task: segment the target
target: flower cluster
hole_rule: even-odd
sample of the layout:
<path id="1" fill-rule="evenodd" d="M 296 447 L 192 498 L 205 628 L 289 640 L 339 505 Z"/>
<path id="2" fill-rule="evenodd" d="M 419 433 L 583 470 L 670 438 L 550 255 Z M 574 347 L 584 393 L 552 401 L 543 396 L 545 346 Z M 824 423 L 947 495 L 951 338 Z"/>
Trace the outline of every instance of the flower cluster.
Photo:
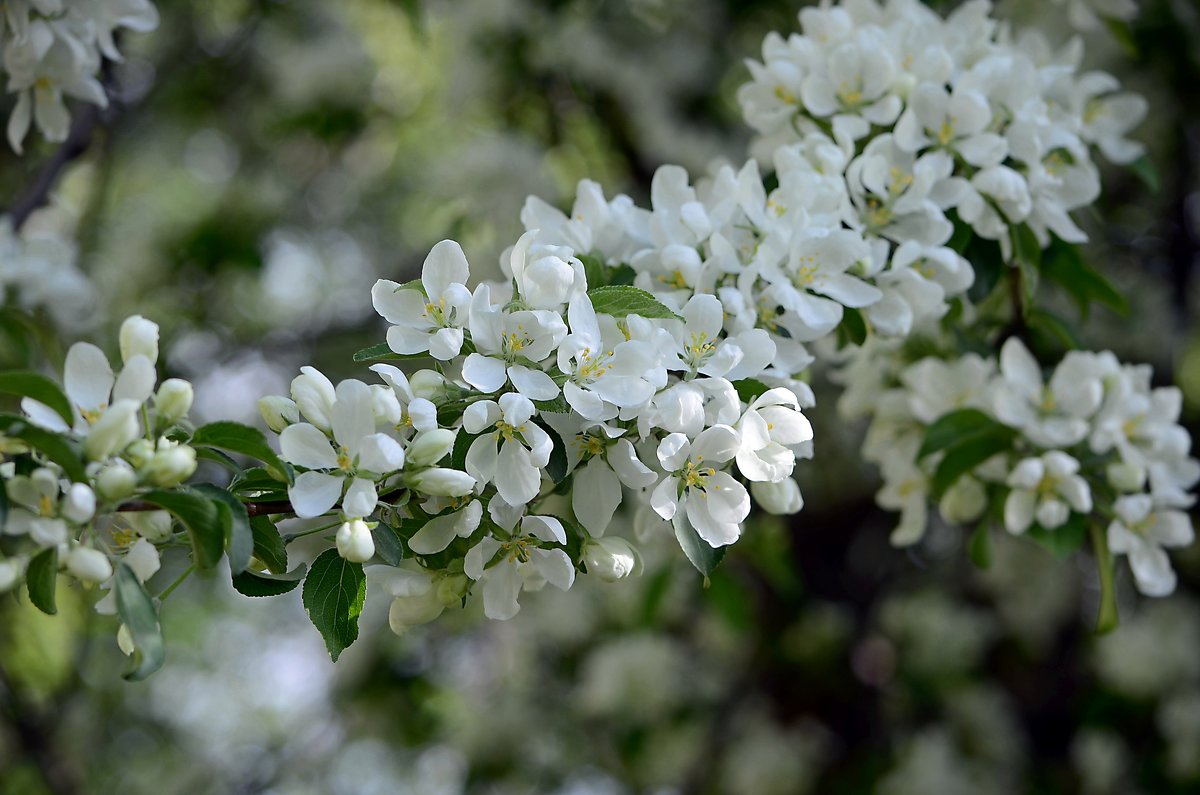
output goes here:
<path id="1" fill-rule="evenodd" d="M 36 391 L 46 402 L 26 396 L 20 404 L 26 416 L 0 415 L 0 451 L 12 459 L 0 465 L 8 504 L 2 533 L 11 539 L 0 567 L 0 586 L 10 588 L 25 571 L 37 568 L 52 584 L 59 567 L 83 582 L 102 583 L 112 579 L 116 564 L 126 563 L 142 583 L 160 567 L 157 546 L 173 537 L 170 517 L 163 511 L 124 512 L 139 495 L 177 487 L 192 475 L 198 463 L 195 449 L 172 438 L 190 410 L 193 394 L 190 383 L 174 378 L 158 383 L 157 370 L 159 328 L 154 323 L 136 315 L 123 322 L 120 332 L 121 369 L 115 372 L 104 352 L 89 342 L 73 344 L 66 355 L 62 392 L 39 387 Z"/>
<path id="2" fill-rule="evenodd" d="M 928 501 L 935 496 L 941 519 L 954 525 L 980 522 L 990 510 L 1010 534 L 1031 532 L 1059 549 L 1082 543 L 1086 521 L 1106 527 L 1108 548 L 1114 553 L 1127 555 L 1140 592 L 1158 597 L 1172 592 L 1176 579 L 1164 549 L 1190 544 L 1194 533 L 1186 511 L 1195 501 L 1189 492 L 1200 480 L 1200 462 L 1190 456 L 1191 437 L 1179 423 L 1182 396 L 1177 387 L 1152 387 L 1149 365 L 1121 365 L 1113 354 L 1070 351 L 1047 378 L 1027 348 L 1015 337 L 1005 341 L 997 360 L 970 354 L 954 360 L 927 357 L 884 374 L 880 384 L 880 357 L 865 356 L 843 372 L 850 394 L 871 394 L 877 397 L 873 407 L 854 400 L 844 405 L 852 411 L 868 408 L 874 415 L 862 454 L 880 467 L 885 482 L 877 497 L 880 506 L 901 512 L 901 520 L 891 539 L 897 546 L 918 542 L 926 530 Z"/>
<path id="3" fill-rule="evenodd" d="M 367 519 L 376 514 L 398 531 L 416 563 L 394 583 L 393 627 L 400 628 L 460 600 L 473 583 L 481 582 L 486 613 L 500 619 L 514 615 L 521 588 L 571 587 L 578 567 L 613 580 L 637 571 L 637 554 L 627 541 L 603 537 L 627 489 L 642 495 L 657 516 L 714 548 L 736 542 L 751 507 L 747 484 L 781 511 L 797 511 L 802 501 L 791 477 L 797 454 L 808 455 L 813 431 L 800 408 L 812 400 L 806 385 L 767 371 L 776 349 L 767 331 L 730 324 L 717 297 L 677 289 L 661 300 L 631 285 L 607 284 L 589 290 L 588 267 L 566 244 L 542 242 L 549 235 L 534 229 L 523 235 L 505 259 L 512 282 L 466 287 L 470 269 L 459 244 L 445 240 L 430 251 L 419 281 L 403 285 L 381 279 L 371 294 L 376 310 L 391 324 L 382 358 L 426 357 L 437 366 L 407 375 L 389 363 L 372 365 L 383 384 L 346 380 L 335 386 L 310 367 L 293 381 L 291 398 L 266 398 L 261 404 L 269 425 L 279 432 L 282 457 L 301 471 L 287 492 L 295 512 L 304 518 L 338 513 L 337 548 L 344 559 L 363 563 L 376 553 Z M 571 494 L 569 511 L 549 512 L 554 491 Z M 607 280 L 617 271 L 590 259 L 592 277 Z"/>
<path id="4" fill-rule="evenodd" d="M 27 311 L 44 310 L 57 328 L 76 330 L 85 326 L 95 304 L 95 288 L 84 273 L 77 267 L 77 248 L 73 241 L 51 230 L 34 228 L 28 224 L 18 232 L 13 230 L 11 219 L 4 215 L 0 220 L 0 291 L 15 305 Z"/>
<path id="5" fill-rule="evenodd" d="M 102 60 L 121 61 L 115 40 L 118 30 L 124 28 L 145 33 L 157 27 L 158 13 L 150 0 L 15 0 L 5 4 L 0 22 L 0 50 L 3 56 L 3 68 L 8 76 L 8 92 L 16 94 L 16 102 L 8 121 L 7 134 L 10 145 L 18 154 L 31 126 L 35 123 L 44 137 L 53 142 L 66 140 L 71 118 L 64 102 L 66 96 L 106 107 L 107 97 L 98 76 Z"/>
<path id="6" fill-rule="evenodd" d="M 952 210 L 980 236 L 999 241 L 1007 256 L 1012 227 L 1027 223 L 1044 247 L 1052 234 L 1065 241 L 1082 242 L 1086 237 L 1069 213 L 1093 202 L 1100 193 L 1099 173 L 1092 160 L 1091 146 L 1115 163 L 1128 164 L 1142 155 L 1142 147 L 1124 136 L 1146 116 L 1147 106 L 1143 98 L 1120 91 L 1116 78 L 1101 72 L 1078 73 L 1083 50 L 1077 40 L 1056 51 L 1037 31 L 1016 35 L 990 17 L 987 0 L 965 3 L 944 19 L 916 0 L 893 0 L 807 8 L 799 13 L 804 35 L 768 35 L 763 45 L 763 62 L 748 61 L 754 79 L 738 91 L 746 121 L 761 134 L 760 151 L 772 151 L 778 144 L 821 136 L 850 152 L 865 141 L 863 156 L 873 155 L 873 165 L 862 170 L 865 208 L 882 223 L 940 225 L 946 240 L 950 233 L 943 214 Z"/>

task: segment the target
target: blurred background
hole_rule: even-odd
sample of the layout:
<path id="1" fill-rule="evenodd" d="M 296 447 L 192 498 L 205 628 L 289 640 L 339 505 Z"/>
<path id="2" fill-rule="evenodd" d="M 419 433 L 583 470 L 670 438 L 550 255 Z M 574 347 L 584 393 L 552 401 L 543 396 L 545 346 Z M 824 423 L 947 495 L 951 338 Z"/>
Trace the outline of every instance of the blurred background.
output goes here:
<path id="1" fill-rule="evenodd" d="M 361 639 L 333 666 L 294 593 L 265 600 L 237 596 L 224 575 L 190 579 L 163 604 L 169 661 L 148 682 L 124 683 L 113 618 L 94 614 L 95 592 L 60 589 L 58 617 L 48 618 L 12 596 L 0 600 L 0 794 L 149 793 L 497 793 L 730 793 L 734 795 L 873 793 L 1200 793 L 1200 550 L 1176 556 L 1181 587 L 1167 600 L 1138 599 L 1123 580 L 1121 629 L 1101 639 L 1090 633 L 1097 595 L 1088 569 L 997 533 L 988 570 L 969 564 L 959 530 L 935 526 L 920 546 L 901 553 L 886 544 L 894 518 L 873 506 L 878 475 L 857 461 L 862 429 L 836 417 L 836 392 L 821 388 L 815 418 L 820 467 L 797 466 L 807 507 L 790 520 L 754 519 L 706 588 L 668 537 L 648 546 L 644 575 L 611 587 L 584 577 L 569 594 L 532 595 L 512 622 L 485 622 L 476 603 L 398 638 L 387 631 L 386 595 L 369 591 Z M 299 365 L 313 363 L 335 378 L 361 374 L 349 355 L 383 337 L 368 296 L 375 278 L 413 279 L 428 248 L 446 236 L 460 240 L 478 276 L 498 274 L 498 254 L 520 234 L 518 211 L 530 192 L 566 207 L 583 176 L 645 202 L 654 168 L 671 161 L 701 175 L 721 161 L 741 161 L 749 138 L 733 95 L 768 30 L 795 31 L 798 3 L 775 0 L 342 0 L 160 0 L 160 29 L 120 41 L 126 60 L 104 71 L 113 106 L 99 114 L 73 109 L 84 151 L 64 168 L 50 202 L 0 241 L 0 255 L 37 275 L 20 289 L 1 284 L 0 367 L 59 365 L 67 343 L 82 336 L 112 342 L 120 319 L 136 311 L 162 324 L 166 372 L 197 383 L 196 421 L 224 418 L 257 424 L 256 397 L 283 392 Z M 1183 386 L 1192 433 L 1200 416 L 1200 344 L 1193 277 L 1200 237 L 1200 11 L 1192 0 L 1146 0 L 1134 20 L 1077 29 L 1089 9 L 1112 14 L 1112 0 L 1004 0 L 996 16 L 1042 29 L 1055 44 L 1084 35 L 1087 67 L 1107 70 L 1151 101 L 1149 119 L 1138 131 L 1161 175 L 1157 191 L 1128 172 L 1110 170 L 1095 216 L 1086 218 L 1092 261 L 1124 289 L 1136 308 L 1128 321 L 1097 312 L 1082 331 L 1087 344 L 1155 365 L 1157 379 Z M 31 185 L 55 165 L 57 146 L 31 140 L 25 157 L 0 152 L 0 198 L 11 213 L 28 207 Z M 167 559 L 158 579 L 169 584 L 185 564 Z"/>

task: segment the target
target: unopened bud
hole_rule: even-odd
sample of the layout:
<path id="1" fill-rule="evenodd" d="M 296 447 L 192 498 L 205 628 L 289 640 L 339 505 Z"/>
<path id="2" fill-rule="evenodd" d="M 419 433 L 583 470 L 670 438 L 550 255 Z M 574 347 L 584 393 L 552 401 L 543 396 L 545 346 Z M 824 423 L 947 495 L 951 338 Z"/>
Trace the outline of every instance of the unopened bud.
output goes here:
<path id="1" fill-rule="evenodd" d="M 176 444 L 157 451 L 141 472 L 143 479 L 151 485 L 162 487 L 170 487 L 178 485 L 188 478 L 196 469 L 197 463 L 195 450 L 187 445 Z"/>
<path id="2" fill-rule="evenodd" d="M 144 511 L 121 514 L 136 533 L 150 542 L 162 542 L 168 540 L 172 535 L 173 524 L 171 515 L 166 511 Z"/>
<path id="3" fill-rule="evenodd" d="M 102 498 L 108 501 L 118 501 L 132 494 L 137 484 L 137 475 L 125 462 L 116 462 L 101 469 L 96 478 L 96 489 Z"/>
<path id="4" fill-rule="evenodd" d="M 95 494 L 90 487 L 82 483 L 73 483 L 67 490 L 61 503 L 60 512 L 65 519 L 77 524 L 81 524 L 88 521 L 94 516 L 96 507 L 96 499 Z"/>
<path id="5" fill-rule="evenodd" d="M 444 605 L 439 599 L 436 591 L 432 588 L 419 595 L 409 596 L 399 596 L 394 599 L 389 611 L 389 626 L 395 634 L 402 635 L 408 628 L 428 623 L 438 617 L 444 611 Z"/>
<path id="6" fill-rule="evenodd" d="M 987 506 L 987 495 L 984 486 L 973 477 L 965 476 L 958 479 L 945 493 L 939 503 L 939 512 L 945 521 L 952 524 L 964 524 L 975 521 L 982 515 Z"/>
<path id="7" fill-rule="evenodd" d="M 1119 462 L 1108 465 L 1106 472 L 1107 478 L 1110 484 L 1120 492 L 1139 492 L 1144 488 L 1146 477 L 1146 472 L 1145 468 L 1136 464 L 1125 462 Z"/>
<path id="8" fill-rule="evenodd" d="M 610 536 L 587 540 L 584 545 L 582 558 L 588 572 L 607 582 L 614 582 L 621 579 L 639 574 L 642 569 L 641 557 L 635 548 L 622 538 Z"/>
<path id="9" fill-rule="evenodd" d="M 282 396 L 267 396 L 259 399 L 258 406 L 261 414 L 267 426 L 276 433 L 280 433 L 285 428 L 300 421 L 298 406 L 293 400 Z"/>
<path id="10" fill-rule="evenodd" d="M 155 397 L 155 406 L 159 420 L 165 425 L 170 425 L 175 423 L 186 416 L 192 405 L 194 398 L 193 386 L 186 380 L 175 378 L 165 380 L 160 386 Z"/>
<path id="11" fill-rule="evenodd" d="M 78 579 L 89 582 L 98 583 L 104 582 L 112 576 L 113 572 L 112 566 L 108 558 L 103 552 L 89 547 L 78 546 L 68 552 L 65 561 L 66 569 Z"/>
<path id="12" fill-rule="evenodd" d="M 366 523 L 361 519 L 353 519 L 344 523 L 340 526 L 336 535 L 336 544 L 339 555 L 348 561 L 361 563 L 367 561 L 374 555 L 375 547 L 371 532 Z"/>
<path id="13" fill-rule="evenodd" d="M 436 467 L 417 472 L 409 477 L 409 484 L 413 489 L 426 495 L 447 497 L 464 496 L 472 492 L 476 482 L 474 478 L 465 472 L 455 469 Z"/>
<path id="14" fill-rule="evenodd" d="M 416 372 L 408 380 L 414 396 L 432 401 L 443 396 L 446 391 L 446 382 L 444 377 L 435 371 L 424 369 Z"/>
<path id="15" fill-rule="evenodd" d="M 119 334 L 119 346 L 123 362 L 128 363 L 134 356 L 141 355 L 146 357 L 152 364 L 158 361 L 159 326 L 153 322 L 139 315 L 135 315 L 126 319 L 122 324 Z"/>
<path id="16" fill-rule="evenodd" d="M 803 508 L 804 502 L 798 485 L 794 479 L 788 478 L 778 482 L 752 482 L 750 486 L 751 492 L 756 503 L 769 513 L 780 515 L 787 515 L 797 513 Z"/>
<path id="17" fill-rule="evenodd" d="M 409 445 L 406 455 L 406 459 L 410 466 L 417 467 L 431 465 L 437 462 L 450 452 L 455 442 L 455 433 L 451 430 L 439 428 L 423 432 L 417 435 Z"/>

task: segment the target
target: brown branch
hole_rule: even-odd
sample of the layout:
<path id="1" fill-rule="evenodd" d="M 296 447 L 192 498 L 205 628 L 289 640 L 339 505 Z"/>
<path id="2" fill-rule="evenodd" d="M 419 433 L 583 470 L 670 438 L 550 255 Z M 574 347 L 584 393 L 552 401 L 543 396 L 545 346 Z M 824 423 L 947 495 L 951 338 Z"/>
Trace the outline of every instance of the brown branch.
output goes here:
<path id="1" fill-rule="evenodd" d="M 294 509 L 288 499 L 262 502 L 243 502 L 249 517 L 274 514 L 295 514 Z M 118 506 L 116 512 L 140 512 L 165 510 L 162 506 L 143 500 L 130 500 Z"/>
<path id="2" fill-rule="evenodd" d="M 100 124 L 104 111 L 99 106 L 88 104 L 74 118 L 67 138 L 43 165 L 27 189 L 13 203 L 9 211 L 14 231 L 20 229 L 33 212 L 47 203 L 51 191 L 68 165 L 87 151 L 91 143 L 94 130 Z"/>

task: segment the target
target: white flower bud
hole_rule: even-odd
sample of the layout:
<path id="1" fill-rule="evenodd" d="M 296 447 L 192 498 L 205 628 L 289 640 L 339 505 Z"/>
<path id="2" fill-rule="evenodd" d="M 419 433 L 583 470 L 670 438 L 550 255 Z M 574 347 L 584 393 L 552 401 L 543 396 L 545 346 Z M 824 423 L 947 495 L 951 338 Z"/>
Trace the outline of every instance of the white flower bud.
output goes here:
<path id="1" fill-rule="evenodd" d="M 267 396 L 259 399 L 258 406 L 261 414 L 267 426 L 275 433 L 280 433 L 285 428 L 300 421 L 299 411 L 295 402 L 287 397 L 279 396 Z"/>
<path id="2" fill-rule="evenodd" d="M 68 552 L 65 559 L 65 564 L 68 571 L 77 578 L 84 581 L 96 583 L 104 582 L 112 576 L 113 572 L 112 566 L 108 558 L 103 552 L 89 547 L 78 546 Z"/>
<path id="3" fill-rule="evenodd" d="M 171 538 L 173 525 L 171 516 L 167 511 L 155 510 L 157 511 L 131 512 L 122 514 L 123 517 L 137 534 L 152 543 L 162 542 Z"/>
<path id="4" fill-rule="evenodd" d="M 125 655 L 129 656 L 133 654 L 136 649 L 131 632 L 126 624 L 122 623 L 119 627 L 116 636 L 118 647 Z"/>
<path id="5" fill-rule="evenodd" d="M 192 405 L 194 397 L 193 387 L 188 381 L 176 378 L 166 379 L 160 386 L 155 397 L 155 406 L 159 419 L 167 425 L 173 424 L 186 416 Z"/>
<path id="6" fill-rule="evenodd" d="M 137 476 L 133 469 L 121 460 L 101 469 L 96 477 L 96 489 L 102 498 L 108 501 L 118 501 L 132 494 L 137 484 Z"/>
<path id="7" fill-rule="evenodd" d="M 426 369 L 417 371 L 409 379 L 409 383 L 415 397 L 423 398 L 433 401 L 443 396 L 446 390 L 445 378 L 435 371 Z"/>
<path id="8" fill-rule="evenodd" d="M 123 362 L 128 363 L 134 356 L 141 355 L 146 357 L 152 364 L 157 362 L 158 356 L 159 326 L 139 315 L 135 315 L 126 319 L 121 326 L 119 334 L 119 346 Z"/>
<path id="9" fill-rule="evenodd" d="M 11 589 L 18 582 L 22 569 L 22 560 L 15 558 L 0 560 L 0 593 L 4 593 Z"/>
<path id="10" fill-rule="evenodd" d="M 987 495 L 984 486 L 973 477 L 965 476 L 958 479 L 945 493 L 939 503 L 939 512 L 945 521 L 952 524 L 964 524 L 975 521 L 982 515 L 987 506 Z"/>
<path id="11" fill-rule="evenodd" d="M 85 453 L 91 460 L 103 460 L 122 450 L 140 436 L 140 428 L 137 415 L 139 404 L 131 400 L 118 400 L 106 410 L 91 428 L 84 444 Z"/>
<path id="12" fill-rule="evenodd" d="M 471 582 L 465 574 L 457 574 L 444 577 L 437 583 L 436 592 L 437 598 L 440 603 L 447 607 L 459 605 L 466 594 Z"/>
<path id="13" fill-rule="evenodd" d="M 408 481 L 411 488 L 429 496 L 440 496 L 447 497 L 464 496 L 472 492 L 476 482 L 474 478 L 465 472 L 448 468 L 442 468 L 438 467 L 424 470 L 410 475 Z"/>
<path id="14" fill-rule="evenodd" d="M 1127 462 L 1119 462 L 1108 465 L 1106 473 L 1109 482 L 1116 490 L 1124 492 L 1140 492 L 1144 487 L 1147 475 L 1145 468 L 1136 464 Z"/>
<path id="15" fill-rule="evenodd" d="M 195 449 L 185 445 L 177 444 L 158 451 L 141 471 L 142 478 L 153 486 L 170 487 L 180 484 L 195 471 L 197 464 Z"/>
<path id="16" fill-rule="evenodd" d="M 432 465 L 440 460 L 452 450 L 455 440 L 455 433 L 451 430 L 439 428 L 423 432 L 417 435 L 410 444 L 406 452 L 406 460 L 410 466 L 417 467 Z"/>
<path id="17" fill-rule="evenodd" d="M 94 516 L 96 508 L 96 499 L 95 494 L 90 487 L 82 483 L 73 483 L 67 490 L 60 507 L 60 514 L 72 523 L 81 524 L 88 521 Z"/>
<path id="18" fill-rule="evenodd" d="M 127 447 L 122 454 L 126 461 L 139 468 L 147 465 L 153 457 L 156 451 L 154 444 L 150 441 L 144 438 L 139 438 Z"/>
<path id="19" fill-rule="evenodd" d="M 299 410 L 311 424 L 327 432 L 331 430 L 333 405 L 336 401 L 335 388 L 328 378 L 313 367 L 307 366 L 301 368 L 301 374 L 291 382 L 291 394 Z"/>
<path id="20" fill-rule="evenodd" d="M 607 582 L 614 582 L 629 576 L 640 574 L 642 567 L 641 557 L 635 548 L 622 538 L 609 536 L 589 540 L 584 544 L 582 558 L 588 572 Z"/>
<path id="21" fill-rule="evenodd" d="M 344 523 L 339 527 L 336 537 L 336 544 L 339 555 L 348 561 L 361 563 L 368 560 L 374 555 L 375 549 L 374 543 L 370 530 L 365 522 L 361 519 L 353 519 Z"/>
<path id="22" fill-rule="evenodd" d="M 778 482 L 752 482 L 749 488 L 756 503 L 769 513 L 780 515 L 785 515 L 797 513 L 803 508 L 804 502 L 798 485 L 794 479 L 788 478 Z"/>
<path id="23" fill-rule="evenodd" d="M 408 628 L 428 623 L 438 617 L 444 611 L 444 605 L 438 598 L 436 590 L 431 588 L 419 595 L 409 596 L 399 596 L 394 599 L 389 611 L 389 626 L 395 634 L 402 635 Z"/>

